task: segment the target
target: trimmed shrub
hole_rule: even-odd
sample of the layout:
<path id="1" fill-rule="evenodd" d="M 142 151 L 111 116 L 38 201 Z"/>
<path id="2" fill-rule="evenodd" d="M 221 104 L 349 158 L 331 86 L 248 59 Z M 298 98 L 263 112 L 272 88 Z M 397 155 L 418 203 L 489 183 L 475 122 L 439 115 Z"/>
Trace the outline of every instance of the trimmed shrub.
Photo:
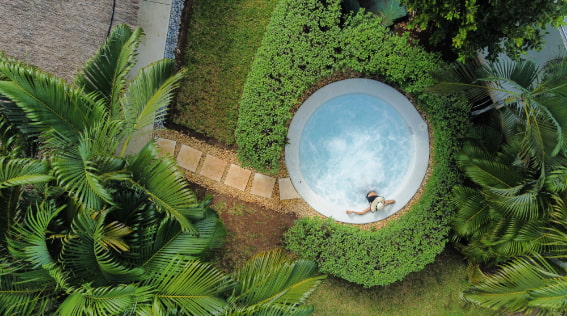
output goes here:
<path id="1" fill-rule="evenodd" d="M 448 222 L 453 213 L 452 205 L 449 201 L 451 188 L 461 180 L 453 158 L 460 147 L 459 139 L 468 126 L 466 102 L 436 98 L 422 92 L 435 82 L 429 73 L 437 68 L 440 62 L 438 56 L 427 53 L 419 47 L 411 45 L 407 36 L 398 36 L 382 26 L 380 19 L 368 14 L 360 13 L 354 16 L 346 16 L 341 13 L 339 0 L 303 0 L 300 6 L 296 0 L 281 0 L 275 11 L 246 83 L 240 106 L 240 115 L 236 134 L 240 158 L 243 164 L 262 170 L 276 171 L 286 142 L 287 127 L 294 108 L 307 89 L 322 79 L 340 71 L 353 70 L 369 77 L 375 77 L 413 96 L 418 109 L 425 114 L 434 135 L 433 153 L 434 166 L 421 198 L 407 214 L 378 231 L 363 231 L 354 226 L 338 224 L 329 219 L 303 218 L 286 235 L 287 248 L 319 263 L 321 271 L 366 286 L 385 285 L 401 279 L 410 272 L 418 271 L 433 260 L 445 247 L 449 230 Z"/>
<path id="2" fill-rule="evenodd" d="M 258 51 L 245 85 L 240 105 L 236 137 L 239 148 L 239 158 L 244 166 L 250 166 L 263 171 L 277 171 L 286 141 L 288 123 L 292 116 L 292 109 L 306 90 L 319 80 L 341 70 L 351 69 L 369 75 L 379 74 L 387 82 L 409 93 L 414 93 L 432 84 L 432 78 L 426 73 L 436 68 L 438 58 L 427 53 L 420 48 L 409 45 L 407 37 L 399 37 L 381 25 L 380 19 L 372 14 L 361 12 L 355 16 L 345 15 L 341 12 L 340 0 L 304 0 L 301 5 L 292 0 L 282 0 L 275 9 L 261 46 Z"/>
<path id="3" fill-rule="evenodd" d="M 453 186 L 461 182 L 461 177 L 455 165 L 454 156 L 461 146 L 459 139 L 468 125 L 467 115 L 468 109 L 465 102 L 437 99 L 422 95 L 420 104 L 428 104 L 424 107 L 435 136 L 433 149 L 434 167 L 420 199 L 409 212 L 397 220 L 389 223 L 386 227 L 375 231 L 363 231 L 355 226 L 339 224 L 330 219 L 308 218 L 301 219 L 285 235 L 287 248 L 307 259 L 315 260 L 319 263 L 321 272 L 330 274 L 367 287 L 390 284 L 401 279 L 408 274 L 423 269 L 426 264 L 433 262 L 435 258 L 445 247 L 450 229 L 448 223 L 454 211 L 450 193 Z"/>

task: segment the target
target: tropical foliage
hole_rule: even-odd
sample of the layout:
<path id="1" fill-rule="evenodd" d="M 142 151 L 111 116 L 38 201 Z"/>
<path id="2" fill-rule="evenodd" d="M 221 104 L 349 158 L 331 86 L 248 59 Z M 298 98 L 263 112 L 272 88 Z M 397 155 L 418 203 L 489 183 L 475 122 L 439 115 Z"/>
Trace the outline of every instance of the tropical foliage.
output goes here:
<path id="1" fill-rule="evenodd" d="M 447 43 L 463 62 L 475 58 L 477 52 L 486 48 L 488 52 L 488 59 L 495 60 L 501 52 L 515 58 L 519 57 L 521 53 L 528 50 L 541 48 L 543 41 L 544 30 L 550 22 L 554 27 L 562 23 L 567 11 L 566 0 L 552 0 L 492 1 L 460 0 L 443 0 L 439 1 L 417 0 L 403 0 L 402 2 L 415 16 L 412 22 L 413 26 L 431 33 L 429 40 L 435 47 Z"/>
<path id="2" fill-rule="evenodd" d="M 486 100 L 475 113 L 483 113 L 483 124 L 472 129 L 459 158 L 460 166 L 473 184 L 469 186 L 459 186 L 454 191 L 455 201 L 460 208 L 453 222 L 454 231 L 463 242 L 462 249 L 468 258 L 476 262 L 502 261 L 512 257 L 532 252 L 542 252 L 545 248 L 544 228 L 549 226 L 551 210 L 562 205 L 565 192 L 563 183 L 567 180 L 565 170 L 567 163 L 566 131 L 567 115 L 564 104 L 567 80 L 567 64 L 564 59 L 550 62 L 544 69 L 538 69 L 533 62 L 517 62 L 467 66 L 459 64 L 453 70 L 453 82 L 441 82 L 434 90 L 464 91 L 472 102 Z M 496 102 L 491 102 L 490 92 L 494 92 Z"/>
<path id="3" fill-rule="evenodd" d="M 225 274 L 210 264 L 201 261 L 222 244 L 224 229 L 215 211 L 207 207 L 209 199 L 199 203 L 170 157 L 162 157 L 153 142 L 138 149 L 129 148 L 129 143 L 152 125 L 168 104 L 183 72 L 176 73 L 173 60 L 160 60 L 142 69 L 132 80 L 128 80 L 142 31 L 121 25 L 115 28 L 100 49 L 71 84 L 34 68 L 6 58 L 0 59 L 0 93 L 2 97 L 0 123 L 0 202 L 2 206 L 2 239 L 0 243 L 0 313 L 4 315 L 113 315 L 132 314 L 147 315 L 206 314 L 249 315 L 259 310 L 271 315 L 308 314 L 310 309 L 299 305 L 321 278 L 312 262 L 296 261 L 277 251 L 255 257 L 249 267 L 234 276 Z M 275 285 L 268 290 L 259 285 L 269 282 Z M 264 267 L 261 272 L 253 268 Z"/>
<path id="4" fill-rule="evenodd" d="M 267 29 L 262 45 L 258 50 L 247 79 L 240 103 L 238 125 L 235 133 L 239 151 L 239 159 L 243 164 L 260 170 L 275 171 L 279 168 L 283 150 L 286 144 L 287 128 L 295 107 L 307 90 L 321 80 L 329 77 L 338 72 L 353 70 L 369 77 L 376 76 L 408 93 L 418 92 L 435 83 L 427 73 L 437 67 L 438 57 L 428 53 L 421 48 L 410 44 L 407 36 L 397 36 L 381 25 L 381 19 L 372 14 L 361 11 L 356 15 L 342 13 L 340 0 L 323 1 L 317 0 L 308 0 L 299 5 L 293 0 L 283 0 L 278 3 Z"/>
<path id="5" fill-rule="evenodd" d="M 567 271 L 566 264 L 567 256 L 565 249 L 567 242 L 566 226 L 563 221 L 562 230 L 548 230 L 548 236 L 555 250 L 548 253 L 544 256 L 537 254 L 527 257 L 518 257 L 505 264 L 493 275 L 485 275 L 480 281 L 465 292 L 463 296 L 466 300 L 491 309 L 512 312 L 522 312 L 527 314 L 536 311 L 538 315 L 548 315 L 554 313 L 567 313 Z"/>
<path id="6" fill-rule="evenodd" d="M 519 62 L 479 65 L 456 65 L 445 77 L 454 80 L 440 83 L 434 90 L 449 92 L 463 91 L 471 101 L 477 123 L 471 130 L 459 157 L 459 162 L 469 181 L 466 186 L 457 186 L 453 193 L 458 210 L 452 222 L 459 247 L 472 263 L 491 263 L 506 262 L 494 275 L 486 275 L 463 295 L 468 300 L 489 308 L 514 312 L 531 312 L 534 308 L 542 313 L 565 311 L 566 281 L 565 256 L 567 212 L 565 206 L 567 194 L 567 149 L 565 145 L 567 114 L 565 103 L 567 99 L 567 62 L 564 57 L 548 62 L 541 70 L 531 62 Z"/>

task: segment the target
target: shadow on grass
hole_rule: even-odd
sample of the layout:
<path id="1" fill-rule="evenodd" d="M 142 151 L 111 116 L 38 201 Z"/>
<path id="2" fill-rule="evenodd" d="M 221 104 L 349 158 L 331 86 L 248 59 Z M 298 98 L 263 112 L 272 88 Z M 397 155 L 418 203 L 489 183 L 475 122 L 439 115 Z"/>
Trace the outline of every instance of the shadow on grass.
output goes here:
<path id="1" fill-rule="evenodd" d="M 315 306 L 315 311 L 313 315 L 320 316 L 330 315 L 335 316 L 363 316 L 367 315 L 410 316 L 455 316 L 504 315 L 476 307 L 461 300 L 460 295 L 468 286 L 466 274 L 466 264 L 462 256 L 455 250 L 448 248 L 438 256 L 434 263 L 427 266 L 424 270 L 410 274 L 403 280 L 387 286 L 382 286 L 366 289 L 361 286 L 336 278 L 327 278 L 309 299 L 307 303 Z"/>

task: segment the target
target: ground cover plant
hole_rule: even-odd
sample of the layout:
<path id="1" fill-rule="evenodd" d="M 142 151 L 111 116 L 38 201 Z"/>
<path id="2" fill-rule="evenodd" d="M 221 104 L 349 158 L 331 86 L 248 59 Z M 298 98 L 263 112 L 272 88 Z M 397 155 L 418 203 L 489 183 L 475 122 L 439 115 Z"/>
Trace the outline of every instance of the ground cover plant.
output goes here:
<path id="1" fill-rule="evenodd" d="M 177 100 L 172 122 L 176 124 L 228 144 L 233 144 L 238 112 L 238 105 L 249 69 L 262 38 L 273 9 L 277 1 L 226 0 L 216 1 L 193 0 L 190 19 L 185 27 L 188 29 L 187 42 L 184 52 L 184 65 L 188 70 L 188 74 L 182 82 L 177 96 Z"/>

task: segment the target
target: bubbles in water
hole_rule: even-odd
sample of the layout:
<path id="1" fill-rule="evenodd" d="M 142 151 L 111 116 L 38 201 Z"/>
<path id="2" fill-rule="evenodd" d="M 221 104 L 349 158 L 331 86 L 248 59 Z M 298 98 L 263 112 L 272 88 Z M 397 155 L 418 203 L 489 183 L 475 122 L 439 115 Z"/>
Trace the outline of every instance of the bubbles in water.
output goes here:
<path id="1" fill-rule="evenodd" d="M 401 116 L 389 105 L 374 97 L 362 94 L 349 94 L 332 99 L 319 108 L 311 117 L 302 133 L 300 147 L 300 166 L 302 173 L 312 190 L 332 203 L 346 209 L 363 208 L 367 205 L 365 194 L 371 190 L 375 190 L 388 198 L 404 180 L 413 150 L 409 129 Z"/>

